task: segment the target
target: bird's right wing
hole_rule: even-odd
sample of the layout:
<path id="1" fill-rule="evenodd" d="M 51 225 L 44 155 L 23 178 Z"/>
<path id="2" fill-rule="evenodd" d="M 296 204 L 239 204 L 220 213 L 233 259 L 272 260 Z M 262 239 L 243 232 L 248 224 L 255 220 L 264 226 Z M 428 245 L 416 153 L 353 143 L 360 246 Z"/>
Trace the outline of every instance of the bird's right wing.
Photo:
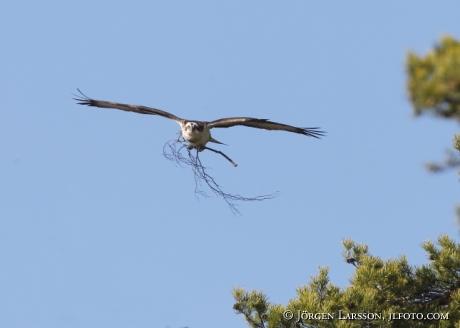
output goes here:
<path id="1" fill-rule="evenodd" d="M 226 128 L 236 126 L 244 126 L 261 129 L 270 130 L 278 130 L 296 133 L 312 137 L 319 138 L 326 133 L 322 131 L 317 127 L 307 128 L 296 127 L 271 121 L 267 119 L 261 119 L 246 117 L 233 117 L 231 118 L 225 118 L 209 122 L 206 123 L 209 128 Z"/>
<path id="2" fill-rule="evenodd" d="M 75 95 L 76 98 L 72 98 L 77 101 L 77 104 L 97 107 L 104 108 L 113 108 L 136 113 L 154 115 L 158 115 L 175 121 L 181 124 L 184 120 L 170 113 L 154 108 L 143 106 L 125 104 L 113 102 L 97 100 L 90 98 L 85 95 L 78 89 L 77 89 L 81 95 Z"/>

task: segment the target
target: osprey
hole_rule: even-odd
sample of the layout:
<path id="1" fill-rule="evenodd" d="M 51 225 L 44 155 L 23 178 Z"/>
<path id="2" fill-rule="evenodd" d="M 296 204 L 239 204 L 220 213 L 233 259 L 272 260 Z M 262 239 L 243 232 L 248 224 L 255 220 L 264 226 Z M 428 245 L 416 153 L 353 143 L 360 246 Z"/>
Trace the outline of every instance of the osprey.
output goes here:
<path id="1" fill-rule="evenodd" d="M 125 104 L 113 102 L 97 100 L 92 99 L 83 94 L 78 88 L 81 95 L 74 98 L 78 104 L 83 105 L 105 108 L 113 108 L 142 114 L 157 115 L 176 121 L 180 125 L 181 129 L 179 132 L 185 140 L 189 142 L 188 150 L 195 148 L 198 151 L 204 151 L 208 142 L 223 144 L 212 137 L 210 130 L 213 128 L 227 128 L 240 125 L 255 128 L 270 130 L 279 130 L 291 132 L 317 138 L 319 138 L 325 133 L 317 128 L 301 128 L 274 122 L 272 122 L 267 119 L 261 119 L 246 117 L 240 117 L 224 118 L 209 122 L 205 121 L 198 121 L 182 119 L 170 113 L 154 108 L 143 106 Z"/>

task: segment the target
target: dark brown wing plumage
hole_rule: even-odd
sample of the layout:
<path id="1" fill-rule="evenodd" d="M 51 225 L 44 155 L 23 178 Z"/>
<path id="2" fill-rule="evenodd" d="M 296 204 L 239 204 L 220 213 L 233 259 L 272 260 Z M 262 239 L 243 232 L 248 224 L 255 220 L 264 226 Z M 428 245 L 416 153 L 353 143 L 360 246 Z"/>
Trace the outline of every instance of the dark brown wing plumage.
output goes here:
<path id="1" fill-rule="evenodd" d="M 268 119 L 261 119 L 245 117 L 236 117 L 232 118 L 225 118 L 206 123 L 209 128 L 226 128 L 239 125 L 262 129 L 271 130 L 279 130 L 291 132 L 305 135 L 317 138 L 319 138 L 326 133 L 322 131 L 317 127 L 311 128 L 301 128 L 279 123 L 269 121 Z"/>
<path id="2" fill-rule="evenodd" d="M 125 104 L 113 102 L 97 100 L 92 99 L 83 94 L 78 88 L 80 95 L 75 95 L 74 101 L 75 99 L 79 105 L 84 105 L 105 108 L 113 108 L 142 114 L 157 115 L 168 118 L 177 122 L 180 124 L 185 121 L 184 120 L 170 113 L 154 108 L 143 106 Z"/>
<path id="3" fill-rule="evenodd" d="M 318 138 L 326 134 L 317 127 L 311 128 L 301 128 L 275 122 L 272 122 L 267 119 L 261 119 L 246 117 L 234 117 L 232 118 L 226 118 L 204 123 L 210 128 L 226 128 L 239 125 L 268 130 L 278 130 L 291 132 Z M 173 120 L 182 125 L 186 120 L 180 118 L 170 113 L 154 108 L 143 106 L 125 104 L 107 101 L 95 100 L 86 96 L 78 89 L 80 95 L 75 95 L 75 99 L 79 105 L 84 105 L 105 108 L 113 108 L 142 114 L 157 115 Z"/>

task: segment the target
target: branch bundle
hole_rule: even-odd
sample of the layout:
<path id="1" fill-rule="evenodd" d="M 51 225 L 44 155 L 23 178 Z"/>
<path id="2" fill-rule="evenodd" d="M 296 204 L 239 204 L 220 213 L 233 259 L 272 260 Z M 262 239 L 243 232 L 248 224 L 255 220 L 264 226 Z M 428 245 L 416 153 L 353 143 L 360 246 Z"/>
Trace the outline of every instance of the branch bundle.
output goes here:
<path id="1" fill-rule="evenodd" d="M 196 155 L 192 154 L 193 148 L 190 147 L 181 135 L 177 140 L 171 140 L 165 143 L 163 150 L 163 156 L 169 160 L 174 162 L 182 167 L 186 165 L 191 167 L 194 175 L 195 185 L 195 193 L 207 198 L 210 197 L 202 188 L 203 181 L 211 190 L 214 194 L 223 198 L 235 215 L 240 213 L 236 207 L 238 205 L 234 202 L 243 201 L 261 201 L 274 198 L 277 196 L 278 192 L 271 194 L 252 197 L 245 197 L 238 194 L 231 194 L 223 191 L 221 187 L 212 176 L 209 175 L 207 171 L 207 167 L 203 166 L 199 157 L 199 152 L 196 150 Z M 234 167 L 238 166 L 228 156 L 221 152 L 205 146 L 206 149 L 220 154 L 228 160 Z M 187 153 L 183 153 L 185 149 Z"/>

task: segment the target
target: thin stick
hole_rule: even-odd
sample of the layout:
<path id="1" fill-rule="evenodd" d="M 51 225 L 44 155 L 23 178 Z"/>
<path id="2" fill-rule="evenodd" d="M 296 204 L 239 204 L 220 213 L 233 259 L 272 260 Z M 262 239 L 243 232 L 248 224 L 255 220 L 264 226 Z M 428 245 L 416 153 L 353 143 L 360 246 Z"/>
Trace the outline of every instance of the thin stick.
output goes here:
<path id="1" fill-rule="evenodd" d="M 225 157 L 234 167 L 237 167 L 237 164 L 232 161 L 229 157 L 222 152 L 208 147 L 204 147 L 204 149 L 207 149 L 212 151 L 216 153 L 218 153 Z"/>

